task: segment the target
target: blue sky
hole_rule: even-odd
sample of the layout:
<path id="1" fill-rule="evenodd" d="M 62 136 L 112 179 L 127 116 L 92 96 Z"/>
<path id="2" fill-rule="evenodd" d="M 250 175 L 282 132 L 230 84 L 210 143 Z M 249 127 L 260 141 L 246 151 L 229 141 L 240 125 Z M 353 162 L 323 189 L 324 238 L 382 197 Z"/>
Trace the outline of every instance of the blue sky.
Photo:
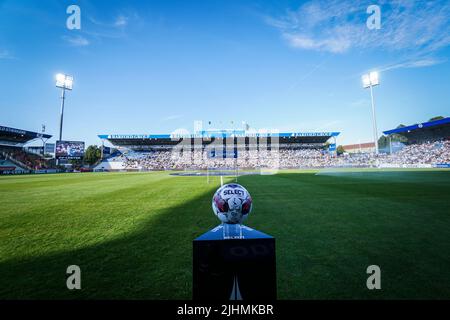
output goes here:
<path id="1" fill-rule="evenodd" d="M 46 124 L 47 132 L 57 137 L 59 122 L 59 92 L 54 83 L 55 73 L 62 72 L 75 76 L 74 90 L 67 94 L 64 128 L 64 138 L 100 144 L 96 134 L 132 134 L 169 133 L 182 127 L 192 132 L 194 120 L 213 121 L 213 127 L 231 127 L 230 122 L 246 121 L 254 128 L 271 128 L 283 131 L 341 131 L 340 144 L 371 141 L 372 135 L 369 91 L 362 89 L 361 74 L 371 70 L 380 70 L 381 85 L 374 88 L 379 132 L 396 127 L 399 123 L 410 124 L 425 121 L 436 115 L 450 116 L 450 81 L 450 2 L 444 1 L 288 1 L 204 0 L 162 1 L 60 1 L 0 0 L 0 125 L 40 131 L 41 123 Z M 68 30 L 66 26 L 66 8 L 73 3 L 81 8 L 81 30 Z M 381 30 L 369 30 L 366 25 L 367 7 L 374 4 L 381 7 Z"/>

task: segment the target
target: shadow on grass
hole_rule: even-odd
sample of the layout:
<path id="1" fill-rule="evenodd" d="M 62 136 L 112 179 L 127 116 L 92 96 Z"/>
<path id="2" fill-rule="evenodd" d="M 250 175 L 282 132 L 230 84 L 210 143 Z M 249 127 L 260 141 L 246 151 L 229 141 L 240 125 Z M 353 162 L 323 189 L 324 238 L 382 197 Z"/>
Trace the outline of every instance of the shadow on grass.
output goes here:
<path id="1" fill-rule="evenodd" d="M 448 197 L 450 177 L 449 172 L 436 172 L 382 173 L 377 172 L 357 175 L 316 175 L 312 173 L 281 173 L 266 180 L 264 176 L 238 178 L 252 194 L 257 214 L 252 221 L 252 226 L 276 236 L 277 246 L 278 296 L 283 298 L 332 299 L 441 299 L 450 297 L 448 284 L 450 280 L 450 241 L 448 237 L 450 224 Z M 382 268 L 382 290 L 368 290 L 366 286 L 367 275 L 366 268 L 374 263 Z"/>
<path id="2" fill-rule="evenodd" d="M 449 175 L 432 175 L 414 173 L 415 178 L 375 182 L 370 174 L 368 179 L 325 175 L 282 173 L 275 176 L 241 176 L 238 181 L 250 191 L 254 200 L 254 214 L 251 218 L 250 226 L 277 237 L 277 255 L 278 293 L 280 298 L 436 298 L 449 297 L 448 283 L 450 276 L 448 269 L 450 243 L 448 239 L 448 205 L 446 201 Z M 11 260 L 0 263 L 0 299 L 191 299 L 192 282 L 192 240 L 219 223 L 210 210 L 211 197 L 216 186 L 212 186 L 201 195 L 182 204 L 159 211 L 137 229 L 123 237 L 80 249 L 21 260 Z M 365 286 L 367 275 L 364 268 L 373 263 L 383 267 L 383 291 L 369 292 Z M 66 267 L 74 264 L 80 266 L 82 271 L 82 291 L 69 291 L 66 287 Z M 133 198 L 134 189 L 127 192 L 122 190 L 112 194 L 114 198 L 141 200 L 142 197 Z M 437 185 L 434 177 L 439 177 Z"/>
<path id="3" fill-rule="evenodd" d="M 192 283 L 192 240 L 216 225 L 217 221 L 209 210 L 213 188 L 211 191 L 178 206 L 165 209 L 159 212 L 138 229 L 124 237 L 111 240 L 89 247 L 38 257 L 7 261 L 0 263 L 0 299 L 191 299 Z M 78 265 L 81 269 L 81 290 L 68 290 L 66 286 L 66 270 L 69 265 Z"/>

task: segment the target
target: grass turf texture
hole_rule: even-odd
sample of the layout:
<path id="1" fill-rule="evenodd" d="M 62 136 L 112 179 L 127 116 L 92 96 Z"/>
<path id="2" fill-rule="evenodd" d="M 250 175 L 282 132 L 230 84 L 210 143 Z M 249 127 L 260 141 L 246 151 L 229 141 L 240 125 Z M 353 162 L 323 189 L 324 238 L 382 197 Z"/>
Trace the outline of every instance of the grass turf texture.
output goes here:
<path id="1" fill-rule="evenodd" d="M 192 239 L 218 224 L 211 210 L 211 198 L 219 183 L 219 177 L 211 178 L 212 183 L 206 185 L 206 177 L 177 177 L 164 173 L 92 173 L 82 174 L 15 176 L 0 177 L 0 299 L 21 298 L 60 298 L 191 299 Z M 248 189 L 254 199 L 254 208 L 247 225 L 275 236 L 277 240 L 277 263 L 278 295 L 280 299 L 381 298 L 450 298 L 450 171 L 378 171 L 320 171 L 287 171 L 274 175 L 240 177 L 238 181 Z M 69 291 L 66 287 L 66 267 L 73 264 L 81 266 L 82 290 Z M 366 267 L 372 264 L 380 265 L 382 290 L 369 291 L 366 287 Z"/>

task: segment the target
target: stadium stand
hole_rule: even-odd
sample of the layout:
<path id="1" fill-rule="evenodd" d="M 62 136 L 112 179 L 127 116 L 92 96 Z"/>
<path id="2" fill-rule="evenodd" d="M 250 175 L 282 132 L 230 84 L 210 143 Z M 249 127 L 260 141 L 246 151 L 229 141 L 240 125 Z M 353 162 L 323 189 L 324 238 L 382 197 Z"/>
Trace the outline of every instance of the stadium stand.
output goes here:
<path id="1" fill-rule="evenodd" d="M 363 152 L 354 151 L 338 156 L 327 149 L 326 142 L 335 139 L 340 132 L 298 133 L 258 134 L 223 130 L 211 132 L 203 131 L 199 134 L 183 136 L 163 135 L 99 135 L 100 139 L 107 140 L 122 152 L 105 160 L 95 168 L 110 170 L 176 170 L 238 167 L 243 169 L 266 168 L 318 168 L 341 167 L 419 167 L 450 166 L 450 118 L 438 120 L 383 132 L 388 136 L 392 134 L 405 136 L 407 142 L 401 145 L 397 152 L 374 154 L 362 148 Z M 237 157 L 230 157 L 226 158 L 210 156 L 211 148 L 219 149 L 226 146 L 236 149 Z M 278 138 L 273 145 L 274 137 Z"/>
<path id="2" fill-rule="evenodd" d="M 20 167 L 16 164 L 8 160 L 4 159 L 0 160 L 0 171 L 14 171 L 25 170 L 25 169 Z"/>
<path id="3" fill-rule="evenodd" d="M 119 171 L 126 170 L 135 171 L 158 170 L 203 170 L 211 168 L 238 168 L 242 169 L 285 168 L 322 168 L 345 167 L 450 167 L 450 117 L 390 130 L 383 132 L 389 139 L 390 146 L 377 155 L 371 152 L 372 144 L 364 148 L 360 145 L 350 145 L 351 151 L 338 156 L 335 152 L 337 132 L 320 132 L 258 133 L 241 130 L 224 130 L 202 131 L 192 135 L 99 135 L 100 139 L 107 140 L 118 149 L 108 155 L 93 167 L 95 171 Z M 24 147 L 29 142 L 39 138 L 50 138 L 50 135 L 41 135 L 35 132 L 0 126 L 0 170 L 2 174 L 13 173 L 41 172 L 55 167 L 54 162 L 48 160 Z M 402 143 L 390 140 L 402 135 Z M 327 147 L 333 145 L 333 149 Z"/>
<path id="4" fill-rule="evenodd" d="M 125 158 L 121 153 L 120 155 L 110 156 L 105 159 L 104 159 L 98 164 L 94 167 L 95 172 L 96 171 L 111 171 L 122 170 L 126 169 L 125 163 L 124 162 Z"/>
<path id="5" fill-rule="evenodd" d="M 450 139 L 450 116 L 442 119 L 411 125 L 389 130 L 383 132 L 385 135 L 390 136 L 394 134 L 398 134 L 403 136 L 407 139 L 409 144 L 420 144 L 433 141 L 439 141 L 446 140 Z"/>
<path id="6" fill-rule="evenodd" d="M 406 143 L 384 160 L 385 164 L 400 166 L 421 166 L 425 165 L 432 166 L 450 167 L 450 117 L 402 127 L 382 132 L 391 140 L 390 137 L 397 135 L 401 136 L 405 139 Z M 392 145 L 389 149 L 393 150 Z"/>
<path id="7" fill-rule="evenodd" d="M 442 141 L 426 142 L 424 143 L 407 145 L 399 151 L 390 155 L 385 155 L 382 159 L 384 164 L 394 164 L 399 166 L 410 165 L 437 165 L 450 164 L 450 140 L 444 140 Z"/>
<path id="8" fill-rule="evenodd" d="M 2 161 L 0 165 L 0 170 L 2 174 L 11 173 L 27 173 L 39 170 L 48 169 L 52 167 L 52 162 L 45 159 L 41 156 L 34 153 L 27 152 L 24 148 L 25 144 L 40 138 L 49 139 L 52 135 L 43 134 L 4 126 L 0 126 L 0 160 Z"/>
<path id="9" fill-rule="evenodd" d="M 338 136 L 340 132 L 296 133 L 278 133 L 274 134 L 254 133 L 231 130 L 221 130 L 219 131 L 203 131 L 197 134 L 184 136 L 164 135 L 98 135 L 102 139 L 107 140 L 122 151 L 119 156 L 110 157 L 97 166 L 96 171 L 108 168 L 118 168 L 118 170 L 176 170 L 238 167 L 242 168 L 303 167 L 326 166 L 330 164 L 330 160 L 333 156 L 324 148 L 327 141 Z M 223 157 L 222 150 L 227 147 L 234 155 Z M 211 151 L 222 154 L 220 156 L 211 156 Z M 233 149 L 237 149 L 235 158 Z"/>

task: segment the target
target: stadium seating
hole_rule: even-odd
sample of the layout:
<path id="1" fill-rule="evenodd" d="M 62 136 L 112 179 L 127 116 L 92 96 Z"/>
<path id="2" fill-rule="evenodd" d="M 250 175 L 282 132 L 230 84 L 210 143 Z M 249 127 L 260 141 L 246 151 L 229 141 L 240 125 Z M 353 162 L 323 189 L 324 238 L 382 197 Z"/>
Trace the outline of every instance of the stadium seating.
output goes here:
<path id="1" fill-rule="evenodd" d="M 216 167 L 229 168 L 236 166 L 240 168 L 316 168 L 339 167 L 371 167 L 387 165 L 400 167 L 407 165 L 433 165 L 441 163 L 450 163 L 450 140 L 444 140 L 417 144 L 407 145 L 398 152 L 391 154 L 378 154 L 362 153 L 346 154 L 336 157 L 332 156 L 324 150 L 318 149 L 285 148 L 271 151 L 264 150 L 240 151 L 237 159 L 231 158 L 227 159 L 209 158 L 206 149 L 197 149 L 193 151 L 181 152 L 175 149 L 172 151 L 155 149 L 151 151 L 142 152 L 128 151 L 104 161 L 95 168 L 103 168 L 109 170 L 165 170 L 204 169 Z"/>
<path id="2" fill-rule="evenodd" d="M 417 144 L 407 145 L 398 152 L 384 159 L 386 163 L 403 164 L 429 164 L 450 163 L 450 139 L 445 141 L 426 142 L 421 144 Z"/>
<path id="3" fill-rule="evenodd" d="M 124 170 L 125 168 L 125 164 L 123 160 L 123 156 L 121 155 L 115 155 L 111 157 L 106 159 L 105 159 L 99 163 L 99 164 L 94 167 L 94 171 L 107 171 Z"/>
<path id="4" fill-rule="evenodd" d="M 5 169 L 12 170 L 22 170 L 22 168 L 21 168 L 14 163 L 8 160 L 0 160 L 0 170 L 7 170 Z M 11 169 L 12 168 L 14 169 Z"/>
<path id="5" fill-rule="evenodd" d="M 7 159 L 12 162 L 18 167 L 22 168 L 24 170 L 35 170 L 48 169 L 54 167 L 51 162 L 47 160 L 36 154 L 26 152 L 20 148 L 14 148 L 0 147 L 0 154 L 2 155 L 2 159 Z"/>

